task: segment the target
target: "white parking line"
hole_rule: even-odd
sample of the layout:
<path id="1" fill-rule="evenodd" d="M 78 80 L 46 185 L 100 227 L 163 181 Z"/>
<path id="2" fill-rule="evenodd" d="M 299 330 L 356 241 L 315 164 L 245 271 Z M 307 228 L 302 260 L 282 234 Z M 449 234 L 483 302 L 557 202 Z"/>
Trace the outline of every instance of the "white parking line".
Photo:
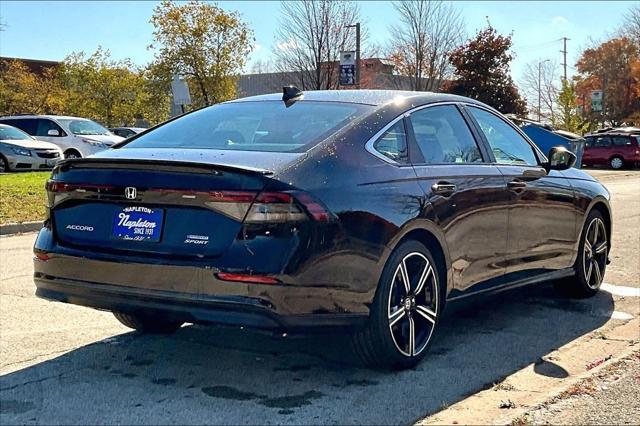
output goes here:
<path id="1" fill-rule="evenodd" d="M 601 289 L 610 293 L 614 295 L 628 297 L 640 297 L 640 288 L 623 286 L 618 286 L 610 284 L 604 283 L 601 285 Z"/>

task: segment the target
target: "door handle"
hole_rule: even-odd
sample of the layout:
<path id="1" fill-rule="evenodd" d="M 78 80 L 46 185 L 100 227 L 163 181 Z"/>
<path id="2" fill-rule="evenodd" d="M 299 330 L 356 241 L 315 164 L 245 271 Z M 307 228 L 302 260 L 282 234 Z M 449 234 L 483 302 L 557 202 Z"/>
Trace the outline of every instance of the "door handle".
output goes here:
<path id="1" fill-rule="evenodd" d="M 446 182 L 440 182 L 432 185 L 432 189 L 433 193 L 440 194 L 450 194 L 456 191 L 456 186 L 457 185 Z"/>
<path id="2" fill-rule="evenodd" d="M 507 185 L 509 189 L 522 189 L 527 187 L 527 183 L 523 181 L 519 180 L 516 179 L 509 182 Z"/>

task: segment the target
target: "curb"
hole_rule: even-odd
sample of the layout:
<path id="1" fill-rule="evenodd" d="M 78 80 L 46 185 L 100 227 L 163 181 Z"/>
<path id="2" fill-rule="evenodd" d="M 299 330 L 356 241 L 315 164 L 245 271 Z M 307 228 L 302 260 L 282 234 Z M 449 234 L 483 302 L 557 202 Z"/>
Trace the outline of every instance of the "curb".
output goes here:
<path id="1" fill-rule="evenodd" d="M 13 235 L 31 232 L 39 231 L 43 225 L 43 221 L 36 221 L 32 222 L 13 223 L 5 224 L 0 225 L 0 235 L 4 236 Z"/>
<path id="2" fill-rule="evenodd" d="M 442 410 L 417 421 L 415 426 L 422 426 L 446 424 L 482 424 L 491 425 L 498 424 L 505 425 L 528 424 L 524 418 L 526 414 L 545 404 L 558 398 L 571 387 L 597 374 L 608 366 L 614 364 L 638 351 L 637 330 L 640 325 L 640 320 L 636 318 L 607 330 L 598 329 L 573 341 L 541 358 L 542 362 L 553 363 L 565 369 L 570 374 L 567 378 L 560 380 L 552 376 L 546 377 L 538 375 L 534 370 L 535 363 L 512 374 L 490 388 L 478 392 Z M 587 362 L 600 358 L 604 354 L 611 354 L 610 358 L 600 359 L 601 363 L 592 369 L 585 368 Z M 507 407 L 503 405 L 504 400 L 514 405 Z"/>

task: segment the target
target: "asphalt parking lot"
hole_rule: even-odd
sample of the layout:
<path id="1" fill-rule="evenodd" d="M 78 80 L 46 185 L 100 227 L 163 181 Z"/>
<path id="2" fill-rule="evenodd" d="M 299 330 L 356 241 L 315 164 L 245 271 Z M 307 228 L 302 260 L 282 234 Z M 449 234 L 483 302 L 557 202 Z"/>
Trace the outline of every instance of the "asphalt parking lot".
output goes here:
<path id="1" fill-rule="evenodd" d="M 329 335 L 301 338 L 267 336 L 244 330 L 186 325 L 173 336 L 141 336 L 123 327 L 108 313 L 40 300 L 33 295 L 31 249 L 35 234 L 0 238 L 0 423 L 33 424 L 149 423 L 318 424 L 403 424 L 412 422 L 468 397 L 530 364 L 550 352 L 601 327 L 615 327 L 640 314 L 640 304 L 633 288 L 640 288 L 640 171 L 591 171 L 612 191 L 614 212 L 613 259 L 605 277 L 606 289 L 590 300 L 561 299 L 548 284 L 514 291 L 489 299 L 479 299 L 470 304 L 451 307 L 427 358 L 414 371 L 382 372 L 360 368 L 348 352 L 344 336 Z"/>

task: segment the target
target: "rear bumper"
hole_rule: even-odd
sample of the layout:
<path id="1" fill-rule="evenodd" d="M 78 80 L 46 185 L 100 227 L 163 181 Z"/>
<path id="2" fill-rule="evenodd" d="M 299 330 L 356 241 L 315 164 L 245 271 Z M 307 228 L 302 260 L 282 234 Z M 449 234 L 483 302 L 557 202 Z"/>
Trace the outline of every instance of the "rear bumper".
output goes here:
<path id="1" fill-rule="evenodd" d="M 206 323 L 262 329 L 277 332 L 317 332 L 337 329 L 352 330 L 365 326 L 368 317 L 364 314 L 325 314 L 278 315 L 269 304 L 257 298 L 237 296 L 223 296 L 219 297 L 118 286 L 52 277 L 35 272 L 34 279 L 37 288 L 36 293 L 39 298 L 94 308 L 102 310 L 130 313 L 143 312 L 150 312 L 170 318 L 193 323 Z"/>

